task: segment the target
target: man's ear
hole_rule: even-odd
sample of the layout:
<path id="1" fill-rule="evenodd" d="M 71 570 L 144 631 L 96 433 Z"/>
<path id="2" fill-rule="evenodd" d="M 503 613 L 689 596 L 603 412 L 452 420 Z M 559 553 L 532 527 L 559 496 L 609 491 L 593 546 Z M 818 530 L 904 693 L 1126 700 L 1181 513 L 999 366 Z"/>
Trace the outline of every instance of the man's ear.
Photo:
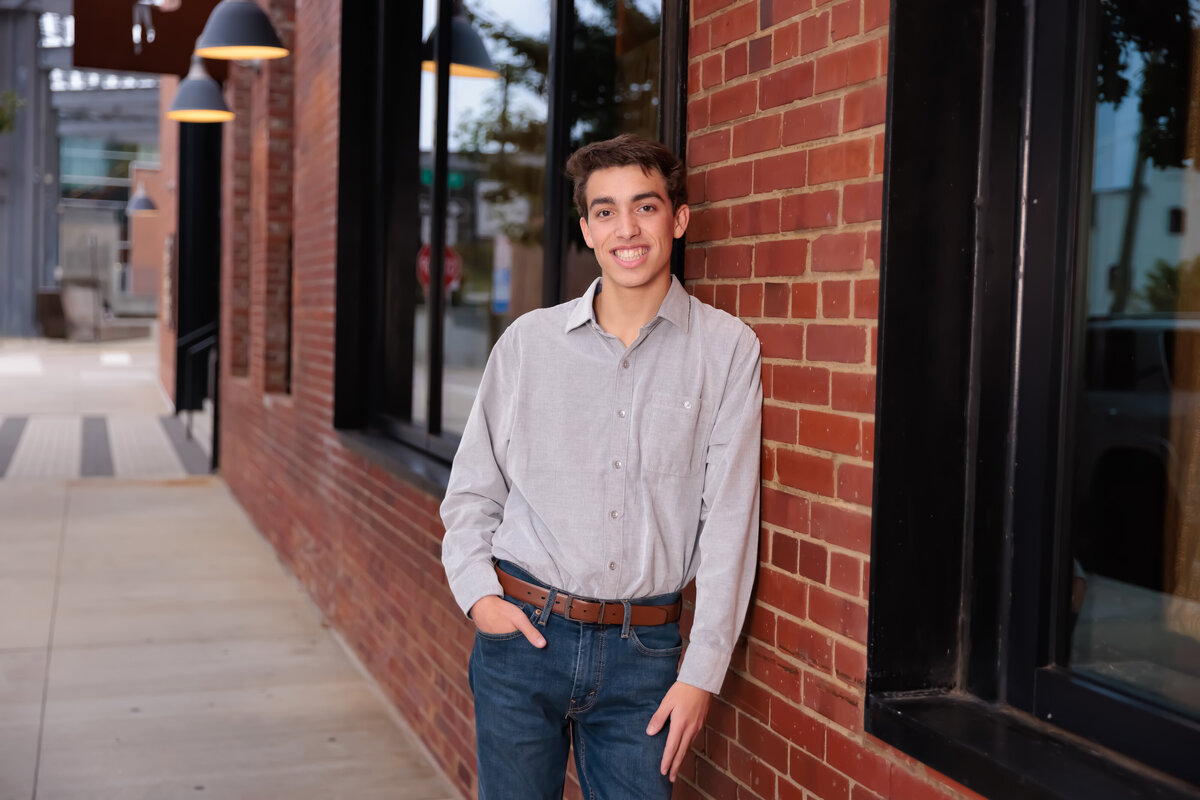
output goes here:
<path id="1" fill-rule="evenodd" d="M 687 204 L 681 204 L 675 212 L 675 219 L 674 238 L 678 239 L 683 236 L 690 220 L 690 210 Z"/>
<path id="2" fill-rule="evenodd" d="M 580 217 L 580 228 L 585 242 L 589 248 L 594 249 L 594 244 L 590 233 L 590 229 L 588 225 L 585 217 Z"/>

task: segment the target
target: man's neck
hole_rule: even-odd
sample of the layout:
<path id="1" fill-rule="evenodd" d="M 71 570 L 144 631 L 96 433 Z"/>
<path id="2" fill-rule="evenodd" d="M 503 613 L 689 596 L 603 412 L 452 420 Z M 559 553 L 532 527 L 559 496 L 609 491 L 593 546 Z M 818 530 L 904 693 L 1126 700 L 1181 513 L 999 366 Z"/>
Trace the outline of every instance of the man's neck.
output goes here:
<path id="1" fill-rule="evenodd" d="M 593 302 L 597 321 L 603 330 L 616 337 L 627 347 L 637 338 L 642 327 L 655 317 L 671 286 L 671 274 L 667 271 L 661 279 L 653 284 L 632 288 L 622 287 L 612 282 L 601 284 L 602 291 L 596 294 Z"/>

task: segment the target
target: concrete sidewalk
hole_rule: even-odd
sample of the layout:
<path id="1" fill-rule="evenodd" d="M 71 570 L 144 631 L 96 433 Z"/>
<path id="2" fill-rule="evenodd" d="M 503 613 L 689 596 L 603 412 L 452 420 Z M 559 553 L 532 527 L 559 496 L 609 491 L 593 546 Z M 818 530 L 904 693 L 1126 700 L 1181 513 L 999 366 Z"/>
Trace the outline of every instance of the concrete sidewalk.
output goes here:
<path id="1" fill-rule="evenodd" d="M 11 475 L 0 480 L 0 800 L 50 800 L 118 798 L 458 798 L 456 794 L 349 658 L 216 476 L 138 476 L 130 469 L 113 477 Z M 121 382 L 106 374 L 101 392 L 70 385 L 67 374 L 99 371 L 99 355 L 132 345 L 51 345 L 0 341 L 0 415 L 33 420 L 41 415 L 158 417 L 166 402 L 136 374 Z M 8 365 L 25 363 L 25 375 L 3 374 L 6 355 Z M 41 363 L 45 384 L 34 379 L 31 354 Z M 153 426 L 131 426 L 152 436 Z"/>

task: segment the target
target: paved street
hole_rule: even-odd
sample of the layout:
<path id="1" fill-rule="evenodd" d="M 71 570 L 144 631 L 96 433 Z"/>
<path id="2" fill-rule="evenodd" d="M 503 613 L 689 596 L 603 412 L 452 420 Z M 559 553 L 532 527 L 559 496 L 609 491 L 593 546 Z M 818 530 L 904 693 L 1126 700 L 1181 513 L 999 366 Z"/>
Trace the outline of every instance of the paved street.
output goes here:
<path id="1" fill-rule="evenodd" d="M 0 339 L 0 734 L 0 800 L 84 800 L 152 798 L 458 798 L 399 719 L 394 718 L 216 476 L 207 475 L 207 457 L 174 417 L 155 380 L 152 341 L 75 344 Z"/>

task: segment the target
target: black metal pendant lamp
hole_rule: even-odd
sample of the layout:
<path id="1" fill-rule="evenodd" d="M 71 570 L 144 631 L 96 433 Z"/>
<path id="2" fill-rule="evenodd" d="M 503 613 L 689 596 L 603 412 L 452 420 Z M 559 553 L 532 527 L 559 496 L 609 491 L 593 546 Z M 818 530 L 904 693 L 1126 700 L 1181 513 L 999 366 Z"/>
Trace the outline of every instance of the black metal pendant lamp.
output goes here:
<path id="1" fill-rule="evenodd" d="M 226 104 L 220 87 L 214 79 L 209 76 L 203 65 L 203 58 L 194 54 L 191 61 L 191 67 L 187 77 L 180 83 L 166 117 L 182 122 L 223 122 L 233 119 L 235 115 Z"/>
<path id="2" fill-rule="evenodd" d="M 478 33 L 471 24 L 461 0 L 455 0 L 450 22 L 451 26 L 451 54 L 450 75 L 458 77 L 479 77 L 496 78 L 500 75 L 495 68 Z M 435 45 L 437 30 L 436 25 L 423 45 L 424 60 L 422 64 L 422 70 L 436 73 Z"/>
<path id="3" fill-rule="evenodd" d="M 285 57 L 290 53 L 284 46 L 266 14 L 254 0 L 222 0 L 212 11 L 202 32 L 195 45 L 195 53 L 206 58 L 229 60 L 265 60 Z"/>
<path id="4" fill-rule="evenodd" d="M 158 208 L 149 196 L 145 188 L 143 183 L 139 182 L 136 190 L 128 202 L 126 208 L 126 214 L 130 217 L 143 217 L 156 216 L 158 212 Z"/>

